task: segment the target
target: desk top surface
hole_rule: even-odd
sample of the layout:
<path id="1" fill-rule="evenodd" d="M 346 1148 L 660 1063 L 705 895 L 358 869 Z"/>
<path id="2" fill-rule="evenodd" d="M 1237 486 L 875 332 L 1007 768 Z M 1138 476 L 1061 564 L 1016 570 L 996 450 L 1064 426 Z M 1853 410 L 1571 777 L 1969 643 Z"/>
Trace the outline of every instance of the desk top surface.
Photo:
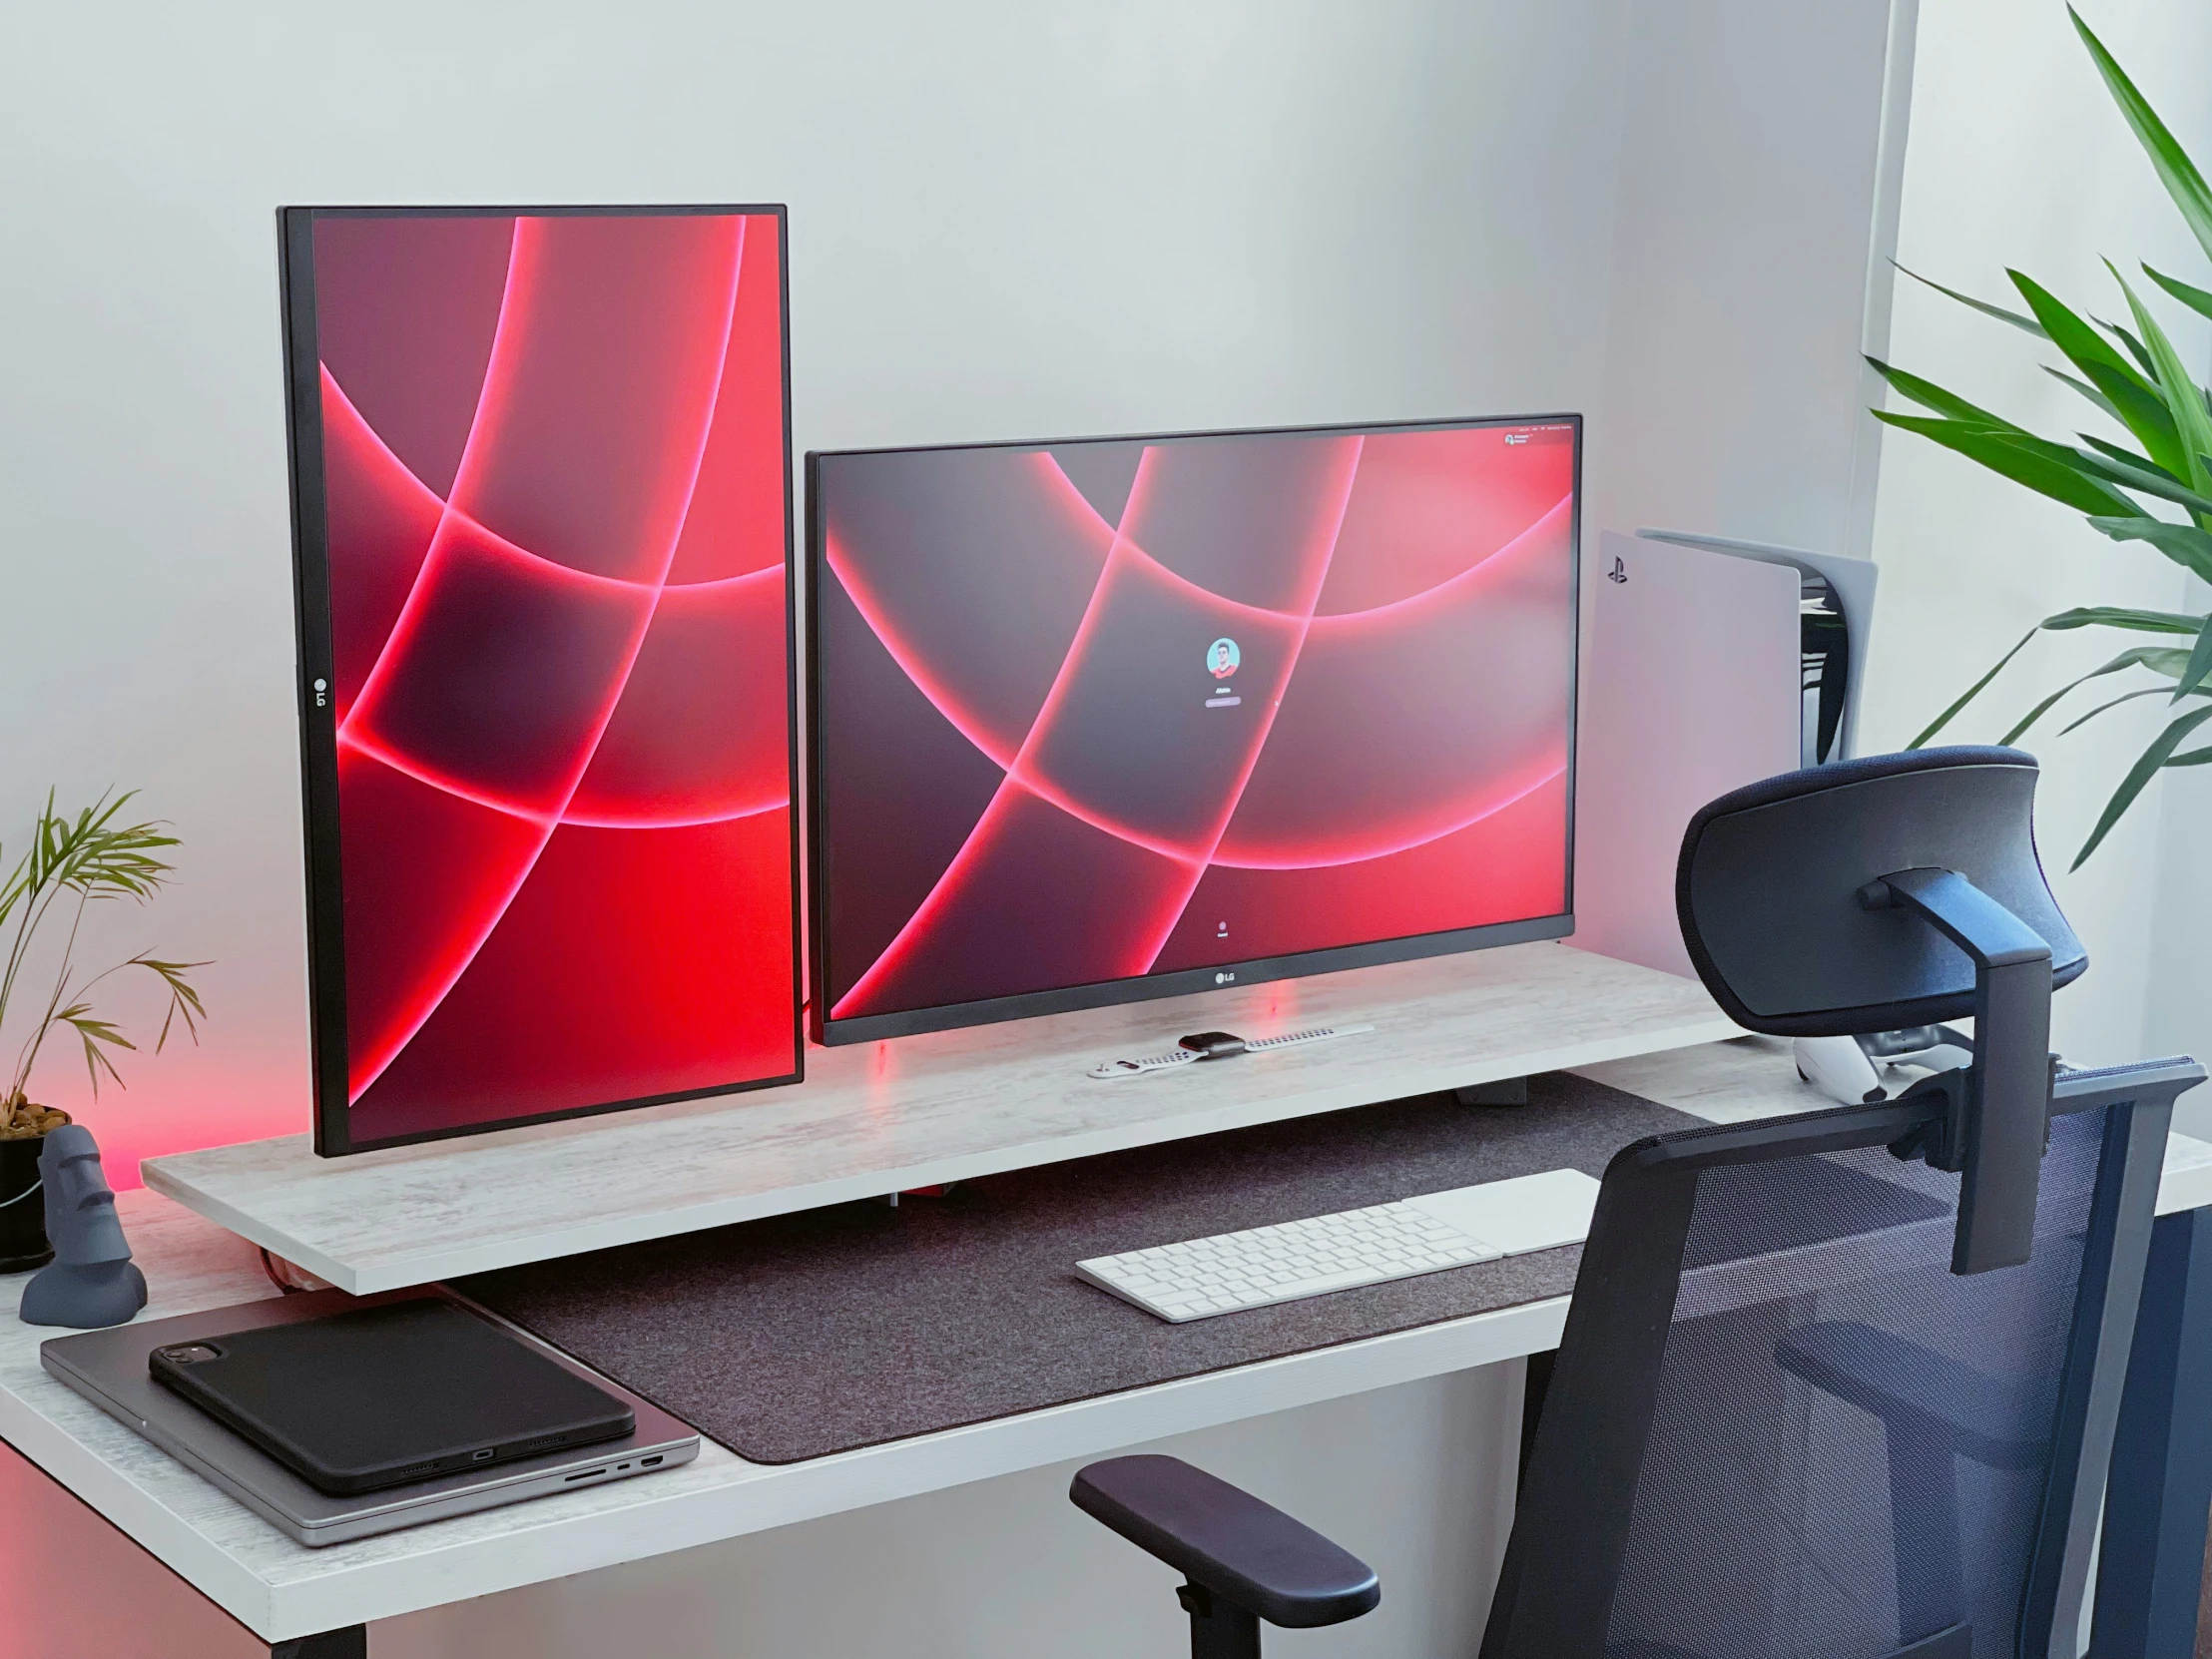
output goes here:
<path id="1" fill-rule="evenodd" d="M 147 1185 L 349 1292 L 365 1294 L 948 1182 L 1473 1084 L 1713 1041 L 1739 1034 L 1698 983 L 1557 943 L 1534 943 L 807 1053 L 808 1079 L 802 1084 L 323 1160 L 300 1135 L 146 1161 Z M 1254 1039 L 1312 1025 L 1372 1022 L 1376 1030 L 1322 1043 L 1108 1081 L 1085 1075 L 1099 1061 L 1162 1052 L 1188 1031 L 1225 1027 Z"/>
<path id="2" fill-rule="evenodd" d="M 709 1443 L 696 1463 L 674 1471 L 313 1551 L 297 1545 L 40 1371 L 37 1345 L 51 1333 L 0 1317 L 0 1434 L 259 1634 L 272 1640 L 361 1622 L 1074 1457 L 1091 1456 L 1159 1437 L 1525 1355 L 1557 1345 L 1567 1298 L 1554 1298 L 788 1465 L 757 1465 Z M 1582 1074 L 1719 1122 L 1827 1104 L 1793 1076 L 1785 1044 L 1749 1039 L 1582 1068 Z M 123 1215 L 154 1294 L 147 1319 L 224 1306 L 275 1294 L 251 1245 L 153 1193 L 124 1194 Z M 2212 1204 L 2212 1146 L 2175 1136 L 2158 1205 L 2162 1213 Z M 0 1302 L 12 1307 L 22 1279 L 0 1276 Z"/>

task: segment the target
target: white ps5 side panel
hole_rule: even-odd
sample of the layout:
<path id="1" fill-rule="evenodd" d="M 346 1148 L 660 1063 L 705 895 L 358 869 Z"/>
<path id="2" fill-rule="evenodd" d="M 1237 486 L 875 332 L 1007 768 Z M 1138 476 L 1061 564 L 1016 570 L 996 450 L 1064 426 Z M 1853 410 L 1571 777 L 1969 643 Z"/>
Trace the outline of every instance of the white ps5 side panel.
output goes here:
<path id="1" fill-rule="evenodd" d="M 1575 814 L 1575 946 L 1688 977 L 1693 971 L 1680 937 L 1674 902 L 1675 865 L 1687 822 L 1700 806 L 1738 786 L 1799 767 L 1801 742 L 1800 575 L 1792 568 L 1609 532 L 1598 537 L 1581 585 L 1587 626 L 1579 692 Z"/>

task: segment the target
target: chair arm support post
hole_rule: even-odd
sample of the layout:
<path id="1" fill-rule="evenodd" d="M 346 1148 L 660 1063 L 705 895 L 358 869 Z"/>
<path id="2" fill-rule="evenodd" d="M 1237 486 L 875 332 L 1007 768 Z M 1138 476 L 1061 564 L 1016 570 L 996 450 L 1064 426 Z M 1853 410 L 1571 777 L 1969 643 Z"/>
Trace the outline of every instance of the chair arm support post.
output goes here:
<path id="1" fill-rule="evenodd" d="M 1178 1600 L 1190 1616 L 1192 1659 L 1262 1659 L 1260 1621 L 1254 1612 L 1213 1593 L 1198 1583 L 1186 1583 L 1177 1590 Z"/>

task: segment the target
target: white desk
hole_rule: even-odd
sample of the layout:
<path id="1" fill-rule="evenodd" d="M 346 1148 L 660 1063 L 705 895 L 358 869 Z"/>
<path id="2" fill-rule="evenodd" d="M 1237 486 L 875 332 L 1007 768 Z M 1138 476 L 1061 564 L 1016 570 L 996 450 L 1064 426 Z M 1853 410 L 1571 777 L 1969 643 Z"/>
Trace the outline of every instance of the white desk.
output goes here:
<path id="1" fill-rule="evenodd" d="M 375 1619 L 1070 1458 L 1104 1453 L 1140 1441 L 1523 1356 L 1557 1345 L 1567 1301 L 1558 1297 L 1430 1327 L 792 1465 L 756 1466 L 710 1444 L 696 1463 L 676 1471 L 314 1551 L 296 1545 L 42 1373 L 36 1347 L 50 1333 L 0 1320 L 0 1434 L 258 1634 L 272 1641 Z M 1721 1121 L 1827 1104 L 1793 1077 L 1785 1045 L 1755 1038 L 1581 1068 L 1585 1075 Z M 130 1194 L 122 1211 L 154 1293 L 149 1319 L 275 1295 L 246 1243 L 154 1194 Z M 2175 1136 L 2158 1205 L 2162 1214 L 2212 1203 L 2212 1146 Z M 0 1278 L 0 1299 L 11 1303 L 21 1280 Z"/>

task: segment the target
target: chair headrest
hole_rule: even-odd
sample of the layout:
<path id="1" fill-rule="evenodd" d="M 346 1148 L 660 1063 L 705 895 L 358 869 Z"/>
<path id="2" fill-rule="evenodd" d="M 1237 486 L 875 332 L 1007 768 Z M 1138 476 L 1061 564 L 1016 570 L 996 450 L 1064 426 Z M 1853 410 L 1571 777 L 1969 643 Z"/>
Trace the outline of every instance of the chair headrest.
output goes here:
<path id="1" fill-rule="evenodd" d="M 1975 968 L 1966 953 L 1907 908 L 1867 906 L 1859 890 L 1890 872 L 1924 867 L 1954 870 L 2040 935 L 2050 947 L 2054 987 L 2080 976 L 2088 959 L 2049 890 L 2035 847 L 2031 815 L 2038 764 L 2025 752 L 1993 747 L 1951 747 L 1873 757 L 1784 774 L 1733 792 L 1701 808 L 1686 830 L 1677 870 L 1676 901 L 1686 946 L 1701 979 L 1731 1018 L 1752 1031 L 1791 1036 L 1857 1035 L 1964 1017 L 1974 1012 Z"/>

